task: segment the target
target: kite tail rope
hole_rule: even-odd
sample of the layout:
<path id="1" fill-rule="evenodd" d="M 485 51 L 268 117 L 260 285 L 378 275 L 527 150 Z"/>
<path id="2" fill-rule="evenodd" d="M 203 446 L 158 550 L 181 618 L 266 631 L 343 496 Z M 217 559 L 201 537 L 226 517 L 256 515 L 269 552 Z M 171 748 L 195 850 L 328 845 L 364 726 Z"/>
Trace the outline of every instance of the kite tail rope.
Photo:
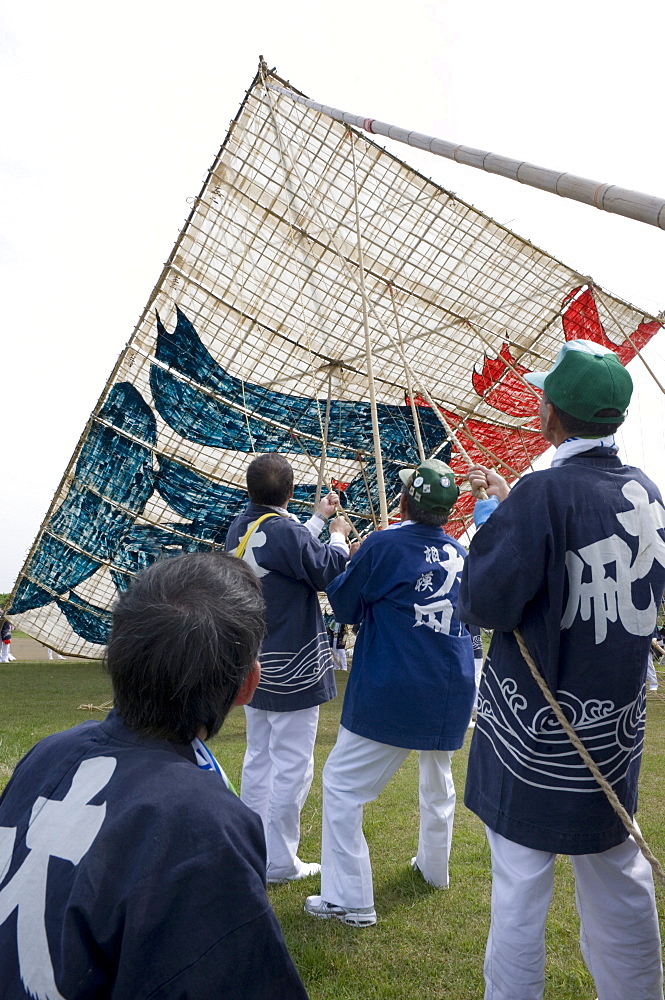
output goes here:
<path id="1" fill-rule="evenodd" d="M 628 832 L 636 841 L 642 853 L 651 866 L 655 878 L 661 885 L 665 885 L 665 872 L 654 855 L 613 789 L 602 773 L 566 717 L 560 705 L 552 693 L 531 655 L 519 629 L 515 629 L 513 633 L 523 657 L 529 667 L 533 677 L 567 735 L 598 783 Z"/>

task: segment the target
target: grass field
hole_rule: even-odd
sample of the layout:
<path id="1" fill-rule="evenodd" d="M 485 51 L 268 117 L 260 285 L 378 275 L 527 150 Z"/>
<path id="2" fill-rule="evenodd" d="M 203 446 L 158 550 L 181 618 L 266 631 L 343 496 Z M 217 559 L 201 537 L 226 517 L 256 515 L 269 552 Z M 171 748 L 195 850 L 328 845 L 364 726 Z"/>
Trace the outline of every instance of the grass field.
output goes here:
<path id="1" fill-rule="evenodd" d="M 415 752 L 389 784 L 380 799 L 365 809 L 365 830 L 372 855 L 378 925 L 364 930 L 351 929 L 335 921 L 317 921 L 301 912 L 305 895 L 318 892 L 318 879 L 268 889 L 291 952 L 313 1000 L 476 1000 L 483 996 L 482 963 L 489 918 L 490 875 L 489 855 L 481 822 L 461 804 L 469 740 L 455 756 L 453 768 L 459 797 L 451 862 L 451 886 L 443 892 L 430 888 L 407 867 L 417 841 L 417 760 Z M 0 787 L 4 786 L 18 759 L 42 736 L 102 714 L 78 709 L 81 704 L 100 705 L 111 698 L 109 682 L 98 663 L 48 661 L 4 664 L 0 669 Z M 555 894 L 548 924 L 548 958 L 545 1000 L 593 1000 L 596 994 L 579 952 L 571 866 L 566 858 L 558 858 Z M 661 862 L 665 859 L 665 831 L 662 806 L 665 766 L 665 698 L 650 694 L 648 701 L 647 739 L 643 765 L 639 819 L 644 835 Z M 319 856 L 321 805 L 320 771 L 334 743 L 341 705 L 340 698 L 322 708 L 313 788 L 303 813 L 301 858 L 315 861 Z M 239 786 L 244 743 L 244 715 L 236 708 L 211 747 L 235 784 Z M 665 915 L 665 889 L 657 889 L 661 921 Z M 343 693 L 345 675 L 336 675 Z"/>

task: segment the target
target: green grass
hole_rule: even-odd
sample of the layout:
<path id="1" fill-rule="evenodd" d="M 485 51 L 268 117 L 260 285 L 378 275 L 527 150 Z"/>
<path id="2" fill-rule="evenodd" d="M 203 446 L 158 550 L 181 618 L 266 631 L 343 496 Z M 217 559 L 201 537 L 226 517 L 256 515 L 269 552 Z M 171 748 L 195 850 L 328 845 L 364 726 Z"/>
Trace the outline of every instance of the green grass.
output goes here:
<path id="1" fill-rule="evenodd" d="M 461 804 L 469 740 L 454 757 L 453 770 L 459 796 L 452 853 L 450 889 L 441 892 L 429 887 L 407 865 L 415 852 L 418 826 L 416 753 L 412 754 L 379 799 L 365 809 L 365 828 L 373 862 L 376 908 L 380 919 L 375 927 L 357 931 L 336 921 L 317 921 L 301 912 L 305 895 L 318 892 L 318 879 L 268 889 L 295 962 L 313 1000 L 479 1000 L 483 994 L 482 964 L 489 919 L 490 880 L 489 855 L 481 822 Z M 0 788 L 4 785 L 16 761 L 41 737 L 91 717 L 102 718 L 99 712 L 77 710 L 80 703 L 99 705 L 110 699 L 110 685 L 99 664 L 88 661 L 9 663 L 0 667 Z M 548 959 L 544 1000 L 592 1000 L 597 995 L 580 955 L 571 866 L 567 858 L 557 859 L 556 886 L 548 924 Z M 643 761 L 639 821 L 644 834 L 656 856 L 665 860 L 665 830 L 662 819 L 665 766 L 665 698 L 649 696 L 646 750 Z M 300 856 L 309 861 L 319 858 L 321 807 L 321 769 L 335 741 L 341 704 L 339 699 L 321 708 L 314 785 L 303 812 Z M 239 786 L 244 744 L 244 715 L 236 708 L 211 747 L 235 784 Z M 661 921 L 665 916 L 665 889 L 657 889 Z M 343 691 L 346 676 L 337 674 L 339 686 Z"/>

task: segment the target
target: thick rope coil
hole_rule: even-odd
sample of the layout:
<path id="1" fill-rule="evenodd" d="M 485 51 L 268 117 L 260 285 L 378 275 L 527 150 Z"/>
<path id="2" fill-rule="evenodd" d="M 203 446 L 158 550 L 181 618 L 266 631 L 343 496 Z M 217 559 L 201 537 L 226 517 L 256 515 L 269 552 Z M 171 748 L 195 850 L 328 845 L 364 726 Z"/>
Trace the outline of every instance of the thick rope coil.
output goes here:
<path id="1" fill-rule="evenodd" d="M 571 725 L 531 656 L 519 628 L 513 632 L 523 657 L 529 667 L 533 677 L 567 735 L 600 786 L 628 832 L 635 840 L 644 856 L 650 863 L 655 878 L 661 885 L 665 885 L 665 873 L 636 826 L 611 786 L 602 773 Z"/>

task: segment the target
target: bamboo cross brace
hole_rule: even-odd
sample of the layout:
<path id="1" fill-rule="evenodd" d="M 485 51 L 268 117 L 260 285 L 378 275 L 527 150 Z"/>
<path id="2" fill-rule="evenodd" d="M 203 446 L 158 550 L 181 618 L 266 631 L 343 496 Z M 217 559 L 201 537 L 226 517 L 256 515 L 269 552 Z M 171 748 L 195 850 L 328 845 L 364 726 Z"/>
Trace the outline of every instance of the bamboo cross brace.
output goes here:
<path id="1" fill-rule="evenodd" d="M 415 402 L 413 396 L 411 373 L 409 366 L 406 363 L 406 359 L 403 340 L 394 293 L 394 286 L 391 280 L 387 285 L 390 295 L 398 337 L 399 351 L 404 365 L 407 384 L 407 388 L 413 419 L 419 456 L 421 463 L 425 458 L 425 454 Z"/>
<path id="2" fill-rule="evenodd" d="M 462 421 L 464 432 L 473 443 L 490 458 L 496 463 L 501 465 L 512 475 L 519 479 L 521 474 L 516 471 L 495 453 L 489 449 L 476 438 L 468 428 L 467 420 L 465 417 Z"/>
<path id="3" fill-rule="evenodd" d="M 290 433 L 293 438 L 300 447 L 318 474 L 318 466 L 313 457 L 306 448 L 296 433 L 292 430 Z M 356 537 L 361 541 L 362 537 L 350 517 L 340 505 L 337 509 L 337 515 L 343 517 L 350 526 Z"/>
<path id="4" fill-rule="evenodd" d="M 366 491 L 371 514 L 373 525 L 376 530 L 379 526 L 371 496 L 369 485 L 363 464 L 361 454 L 358 453 L 357 457 Z"/>
<path id="5" fill-rule="evenodd" d="M 604 299 L 601 299 L 602 304 L 611 318 L 617 325 L 621 334 L 633 349 L 663 394 L 665 394 L 665 388 L 656 375 L 644 357 L 640 349 L 633 341 L 630 334 L 626 333 L 617 318 Z M 596 286 L 591 285 L 595 290 Z"/>
<path id="6" fill-rule="evenodd" d="M 441 412 L 439 407 L 435 404 L 431 396 L 425 387 L 421 384 L 419 388 L 430 407 L 444 427 L 449 438 L 455 445 L 458 451 L 470 468 L 475 464 L 471 459 L 454 431 Z M 478 491 L 479 495 L 479 499 L 488 499 L 486 491 L 481 487 Z"/>

